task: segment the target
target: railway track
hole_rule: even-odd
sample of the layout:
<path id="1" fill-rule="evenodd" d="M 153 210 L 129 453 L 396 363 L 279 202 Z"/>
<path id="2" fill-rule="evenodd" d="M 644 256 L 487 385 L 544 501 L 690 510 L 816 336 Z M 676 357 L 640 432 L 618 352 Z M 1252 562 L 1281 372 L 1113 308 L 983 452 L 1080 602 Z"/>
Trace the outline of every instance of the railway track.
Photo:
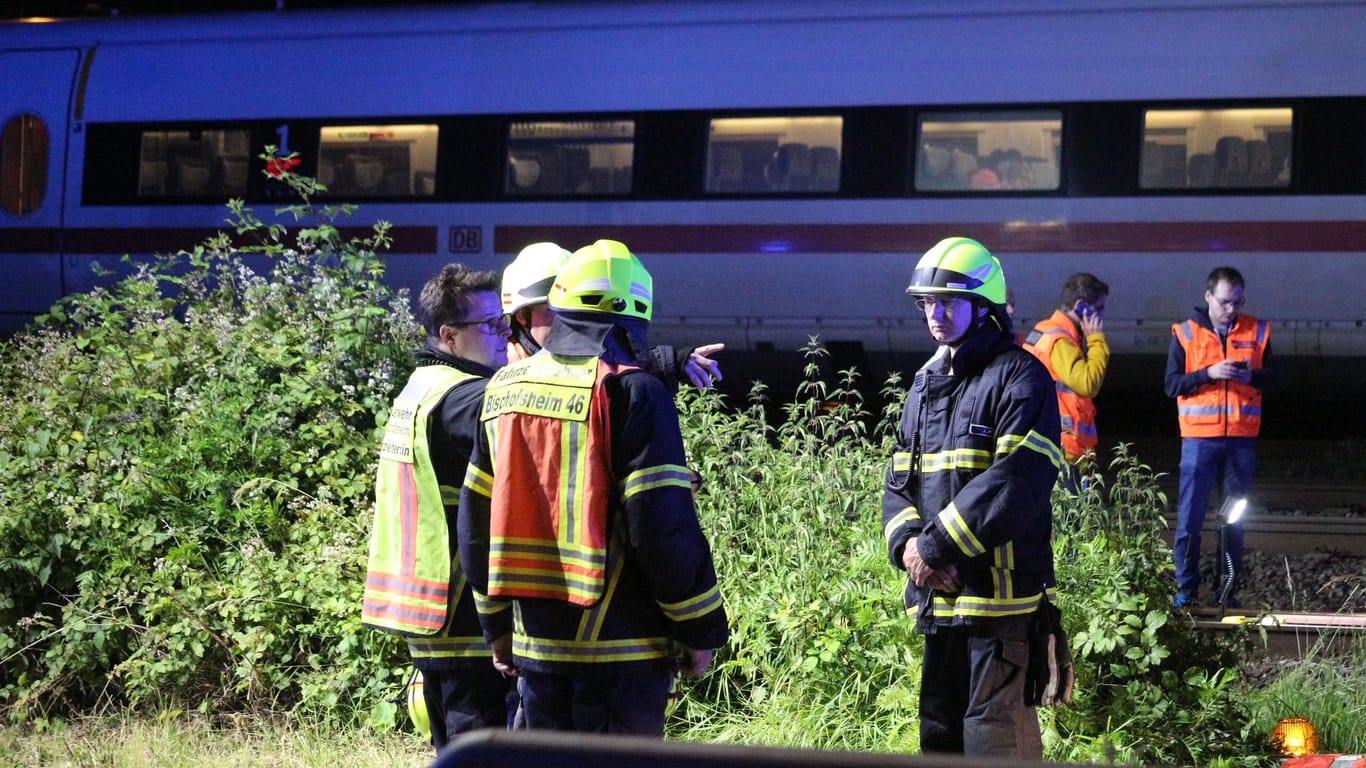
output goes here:
<path id="1" fill-rule="evenodd" d="M 1284 658 L 1306 658 L 1312 656 L 1334 655 L 1354 652 L 1366 636 L 1366 615 L 1348 614 L 1274 612 L 1260 614 L 1247 611 L 1230 610 L 1223 614 L 1212 608 L 1195 609 L 1191 614 L 1196 626 L 1204 631 L 1225 633 L 1246 632 L 1253 634 L 1251 641 L 1267 655 Z"/>

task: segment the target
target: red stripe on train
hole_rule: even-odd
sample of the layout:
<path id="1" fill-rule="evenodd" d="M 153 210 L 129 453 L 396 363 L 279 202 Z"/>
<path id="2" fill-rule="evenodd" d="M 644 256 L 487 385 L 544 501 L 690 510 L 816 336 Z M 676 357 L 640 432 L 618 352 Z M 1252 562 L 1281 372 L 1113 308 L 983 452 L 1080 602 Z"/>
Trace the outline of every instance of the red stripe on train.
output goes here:
<path id="1" fill-rule="evenodd" d="M 949 234 L 974 237 L 999 253 L 1058 252 L 1351 252 L 1366 249 L 1366 221 L 1218 222 L 1036 223 L 798 224 L 782 225 L 651 225 L 501 226 L 495 232 L 495 252 L 514 253 L 527 244 L 547 240 L 571 247 L 604 238 L 622 240 L 638 253 L 738 253 L 763 252 L 812 253 L 919 253 Z"/>
<path id="2" fill-rule="evenodd" d="M 1218 221 L 1210 222 L 1032 223 L 793 224 L 601 225 L 511 225 L 494 227 L 494 251 L 511 255 L 531 242 L 552 241 L 574 246 L 603 238 L 622 240 L 639 253 L 919 253 L 948 234 L 975 237 L 999 253 L 1078 253 L 1355 252 L 1366 249 L 1366 221 Z M 106 229 L 0 228 L 0 253 L 60 253 L 83 254 L 170 252 L 193 245 L 222 230 L 211 228 L 110 228 Z M 442 253 L 438 226 L 392 227 L 393 253 L 430 254 Z M 358 227 L 342 229 L 344 237 L 369 236 L 371 229 Z"/>
<path id="3" fill-rule="evenodd" d="M 170 253 L 189 248 L 221 232 L 228 232 L 235 242 L 257 242 L 236 235 L 228 228 L 149 228 L 0 228 L 0 253 L 58 253 L 79 254 Z M 394 245 L 389 249 L 396 253 L 436 253 L 438 243 L 437 228 L 433 226 L 395 226 L 388 231 Z M 365 238 L 373 235 L 373 229 L 368 227 L 340 227 L 343 238 Z"/>

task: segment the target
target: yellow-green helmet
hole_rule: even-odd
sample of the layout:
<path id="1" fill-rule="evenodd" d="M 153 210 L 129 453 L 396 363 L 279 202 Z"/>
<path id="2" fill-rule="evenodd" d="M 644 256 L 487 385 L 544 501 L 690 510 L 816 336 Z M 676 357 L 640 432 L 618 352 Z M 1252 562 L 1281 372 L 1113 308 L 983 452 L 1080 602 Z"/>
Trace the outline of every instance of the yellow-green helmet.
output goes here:
<path id="1" fill-rule="evenodd" d="M 407 688 L 407 707 L 410 718 L 419 734 L 430 742 L 432 734 L 429 714 L 424 694 L 424 680 L 421 672 L 415 670 Z"/>
<path id="2" fill-rule="evenodd" d="M 526 246 L 504 270 L 501 283 L 502 305 L 504 314 L 512 314 L 522 307 L 547 301 L 550 290 L 561 267 L 571 255 L 569 251 L 552 242 L 540 242 Z"/>
<path id="3" fill-rule="evenodd" d="M 549 304 L 554 310 L 595 312 L 639 318 L 649 321 L 653 313 L 652 277 L 639 260 L 623 243 L 612 240 L 599 240 L 574 252 L 561 268 L 549 297 Z"/>
<path id="4" fill-rule="evenodd" d="M 1006 282 L 1000 261 L 980 243 L 967 237 L 952 237 L 942 240 L 923 255 L 916 265 L 907 293 L 914 296 L 933 294 L 958 294 L 967 298 L 978 297 L 994 305 L 1004 307 L 1006 300 Z"/>

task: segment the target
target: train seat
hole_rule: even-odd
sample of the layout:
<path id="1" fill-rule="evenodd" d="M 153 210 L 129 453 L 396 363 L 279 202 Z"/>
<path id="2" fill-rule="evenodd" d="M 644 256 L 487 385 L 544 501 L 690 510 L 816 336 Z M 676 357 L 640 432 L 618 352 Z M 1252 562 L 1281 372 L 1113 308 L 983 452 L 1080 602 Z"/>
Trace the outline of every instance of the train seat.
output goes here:
<path id="1" fill-rule="evenodd" d="M 373 192 L 378 191 L 385 176 L 385 167 L 383 162 L 372 156 L 360 154 L 347 155 L 346 163 L 351 183 L 350 187 L 353 192 Z"/>
<path id="2" fill-rule="evenodd" d="M 247 186 L 249 168 L 248 159 L 244 156 L 225 156 L 219 158 L 219 170 L 225 191 L 231 194 L 245 194 Z"/>
<path id="3" fill-rule="evenodd" d="M 168 173 L 168 163 L 164 160 L 144 160 L 140 163 L 139 180 L 139 196 L 163 196 L 167 193 L 166 184 Z"/>
<path id="4" fill-rule="evenodd" d="M 1214 186 L 1215 168 L 1215 161 L 1212 153 L 1194 153 L 1188 161 L 1188 187 L 1193 188 L 1206 188 Z"/>
<path id="5" fill-rule="evenodd" d="M 1275 183 L 1276 175 L 1272 168 L 1271 154 L 1269 143 L 1263 140 L 1248 140 L 1245 145 L 1247 154 L 1248 174 L 1248 183 L 1253 186 L 1271 186 Z"/>
<path id="6" fill-rule="evenodd" d="M 771 191 L 805 191 L 810 187 L 811 171 L 810 147 L 802 143 L 787 143 L 779 146 L 773 155 L 772 159 L 764 169 L 764 177 Z"/>
<path id="7" fill-rule="evenodd" d="M 435 194 L 436 188 L 436 180 L 435 173 L 430 171 L 418 171 L 414 173 L 413 182 L 414 186 L 413 193 L 422 196 L 431 196 Z"/>
<path id="8" fill-rule="evenodd" d="M 1223 187 L 1246 186 L 1248 173 L 1248 159 L 1246 143 L 1241 137 L 1225 136 L 1217 140 L 1215 147 L 1215 185 Z"/>
<path id="9" fill-rule="evenodd" d="M 830 146 L 815 146 L 810 149 L 811 170 L 810 190 L 824 192 L 838 191 L 840 184 L 840 158 L 838 150 Z"/>
<path id="10" fill-rule="evenodd" d="M 708 186 L 708 191 L 722 193 L 743 191 L 744 179 L 744 160 L 742 152 L 736 147 L 719 147 L 715 151 L 712 161 L 712 171 Z"/>
<path id="11" fill-rule="evenodd" d="M 978 167 L 978 161 L 975 156 L 955 147 L 950 152 L 950 171 L 951 183 L 947 188 L 956 189 L 969 189 L 971 177 Z"/>
<path id="12" fill-rule="evenodd" d="M 332 191 L 337 177 L 336 166 L 332 161 L 328 160 L 320 159 L 318 165 L 316 181 Z"/>
<path id="13" fill-rule="evenodd" d="M 173 162 L 176 192 L 183 194 L 201 194 L 207 191 L 212 174 L 208 162 L 200 158 L 186 157 L 178 157 Z"/>

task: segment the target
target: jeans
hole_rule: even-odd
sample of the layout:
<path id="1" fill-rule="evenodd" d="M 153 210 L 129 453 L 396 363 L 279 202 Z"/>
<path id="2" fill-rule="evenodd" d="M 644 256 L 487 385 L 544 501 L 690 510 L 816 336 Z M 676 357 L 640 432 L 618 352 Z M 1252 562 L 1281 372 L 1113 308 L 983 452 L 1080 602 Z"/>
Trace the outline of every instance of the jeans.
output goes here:
<path id="1" fill-rule="evenodd" d="M 1178 512 L 1173 550 L 1177 592 L 1193 602 L 1198 598 L 1201 581 L 1199 567 L 1201 544 L 1200 532 L 1207 513 L 1211 493 L 1218 484 L 1222 491 L 1220 501 L 1246 495 L 1255 471 L 1255 438 L 1226 438 L 1183 438 L 1180 465 Z M 1228 554 L 1232 560 L 1235 572 L 1240 568 L 1243 552 L 1243 530 L 1239 524 L 1227 527 Z M 1232 587 L 1227 598 L 1233 595 Z"/>

